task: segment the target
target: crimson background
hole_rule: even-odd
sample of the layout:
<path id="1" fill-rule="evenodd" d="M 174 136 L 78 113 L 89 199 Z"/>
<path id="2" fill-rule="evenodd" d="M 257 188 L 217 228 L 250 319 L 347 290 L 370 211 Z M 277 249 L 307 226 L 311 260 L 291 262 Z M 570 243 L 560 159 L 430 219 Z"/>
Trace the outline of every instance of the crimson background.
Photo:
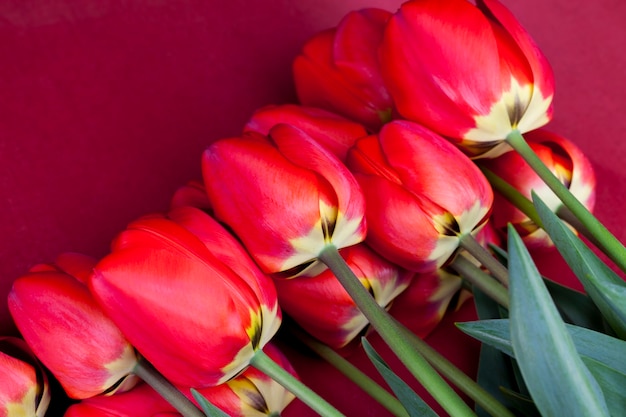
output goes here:
<path id="1" fill-rule="evenodd" d="M 0 294 L 4 299 L 13 280 L 34 263 L 50 261 L 63 251 L 76 251 L 99 257 L 106 253 L 110 240 L 132 219 L 147 212 L 165 210 L 174 189 L 191 179 L 200 178 L 200 154 L 208 143 L 218 138 L 237 134 L 255 107 L 295 101 L 289 64 L 305 40 L 317 31 L 335 25 L 347 11 L 371 5 L 394 11 L 401 1 L 331 0 L 204 1 L 194 0 L 89 1 L 3 0 L 0 6 Z M 557 86 L 555 117 L 549 128 L 575 141 L 593 161 L 599 179 L 597 215 L 622 241 L 626 241 L 624 174 L 626 120 L 624 116 L 626 57 L 622 50 L 626 42 L 626 3 L 620 0 L 532 0 L 522 1 L 504 0 L 536 40 L 554 67 Z M 314 359 L 290 352 L 305 379 L 351 416 L 381 416 L 383 411 L 362 398 L 358 391 Z M 470 303 L 449 319 L 428 339 L 473 375 L 478 345 L 456 332 L 451 322 L 474 317 Z M 538 254 L 543 272 L 557 279 L 573 283 L 557 254 Z M 0 304 L 0 335 L 15 332 L 4 302 Z M 294 403 L 288 408 L 288 417 L 310 414 L 302 404 Z"/>

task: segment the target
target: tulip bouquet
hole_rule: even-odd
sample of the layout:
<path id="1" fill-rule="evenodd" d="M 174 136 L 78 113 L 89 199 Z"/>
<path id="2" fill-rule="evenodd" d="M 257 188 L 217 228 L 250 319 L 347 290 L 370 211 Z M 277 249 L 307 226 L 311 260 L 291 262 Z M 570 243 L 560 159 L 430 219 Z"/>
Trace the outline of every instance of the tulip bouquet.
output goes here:
<path id="1" fill-rule="evenodd" d="M 54 263 L 37 265 L 15 281 L 8 298 L 9 309 L 23 338 L 0 338 L 0 363 L 4 376 L 0 390 L 0 416 L 44 416 L 49 403 L 48 374 L 52 375 L 71 400 L 65 416 L 277 416 L 297 397 L 321 416 L 343 416 L 331 403 L 302 383 L 283 349 L 309 349 L 332 364 L 394 416 L 433 416 L 436 408 L 452 416 L 626 416 L 626 281 L 626 249 L 593 215 L 595 179 L 592 166 L 574 143 L 542 127 L 552 119 L 554 82 L 548 61 L 514 17 L 497 0 L 408 0 L 396 13 L 372 8 L 349 12 L 336 27 L 310 38 L 292 64 L 299 104 L 270 105 L 254 112 L 240 135 L 211 142 L 202 156 L 202 181 L 190 181 L 173 195 L 169 212 L 148 214 L 134 221 L 112 241 L 110 253 L 100 260 L 76 253 L 61 254 Z M 480 321 L 457 323 L 461 330 L 482 342 L 478 376 L 470 378 L 424 341 L 447 311 L 474 302 Z M 587 291 L 576 292 L 540 275 L 530 253 L 557 247 Z M 392 355 L 432 398 L 425 401 L 388 361 Z M 363 350 L 379 374 L 359 370 L 349 359 L 356 350 Z M 410 315 L 420 325 L 407 328 L 397 312 Z M 383 342 L 371 344 L 374 334 Z"/>

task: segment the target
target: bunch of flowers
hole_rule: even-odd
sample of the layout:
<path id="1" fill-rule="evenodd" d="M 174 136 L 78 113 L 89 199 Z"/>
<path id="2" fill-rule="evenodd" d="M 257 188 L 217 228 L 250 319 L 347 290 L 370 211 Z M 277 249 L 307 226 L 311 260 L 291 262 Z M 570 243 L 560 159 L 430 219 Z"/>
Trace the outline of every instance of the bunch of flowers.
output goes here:
<path id="1" fill-rule="evenodd" d="M 175 192 L 168 213 L 152 213 L 135 220 L 115 238 L 109 254 L 100 260 L 73 253 L 62 254 L 51 264 L 37 265 L 15 281 L 7 302 L 23 339 L 0 339 L 0 366 L 5 377 L 0 388 L 0 416 L 44 416 L 50 400 L 46 368 L 73 401 L 65 416 L 278 416 L 296 396 L 324 417 L 344 415 L 301 382 L 280 348 L 296 339 L 332 363 L 395 416 L 437 415 L 386 363 L 367 340 L 375 332 L 448 415 L 535 416 L 626 416 L 626 370 L 622 359 L 626 351 L 626 283 L 614 270 L 626 271 L 626 249 L 593 215 L 595 180 L 591 164 L 571 141 L 541 128 L 552 119 L 553 76 L 546 58 L 511 13 L 495 0 L 409 0 L 395 13 L 373 8 L 351 12 L 334 28 L 318 34 L 306 44 L 292 66 L 300 104 L 267 106 L 254 113 L 239 136 L 221 139 L 209 145 L 202 157 L 203 181 L 192 181 Z M 447 311 L 472 298 L 481 320 L 457 325 L 483 343 L 478 378 L 469 378 L 423 341 Z M 585 295 L 540 276 L 528 250 L 545 250 L 556 245 L 584 286 Z M 394 395 L 350 364 L 349 355 L 363 348 Z M 395 313 L 414 314 L 420 328 L 408 330 Z M 612 270 L 587 245 L 594 245 L 616 265 Z M 459 395 L 462 391 L 476 408 Z"/>

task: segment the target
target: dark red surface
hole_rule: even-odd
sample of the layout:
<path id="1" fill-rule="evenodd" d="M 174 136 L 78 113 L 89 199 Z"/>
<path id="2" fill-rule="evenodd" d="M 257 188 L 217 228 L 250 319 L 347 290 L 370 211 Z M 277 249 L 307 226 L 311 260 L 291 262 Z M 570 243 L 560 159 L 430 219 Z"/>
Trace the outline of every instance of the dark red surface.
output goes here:
<path id="1" fill-rule="evenodd" d="M 346 11 L 368 5 L 395 10 L 401 1 L 318 0 L 220 1 L 54 1 L 0 1 L 0 235 L 0 293 L 4 299 L 12 281 L 34 263 L 53 260 L 61 251 L 79 251 L 97 257 L 106 253 L 110 239 L 130 221 L 143 213 L 165 209 L 176 187 L 200 176 L 200 155 L 205 146 L 214 139 L 237 134 L 253 110 L 267 104 L 294 101 L 290 64 L 304 40 L 319 30 L 335 25 Z M 588 154 L 598 174 L 597 216 L 624 242 L 626 238 L 625 192 L 626 122 L 623 109 L 626 92 L 625 18 L 626 4 L 620 0 L 531 0 L 506 2 L 530 32 L 553 65 L 556 79 L 555 120 L 547 127 L 573 140 Z M 297 368 L 325 394 L 351 416 L 380 416 L 381 412 L 338 376 L 326 382 L 327 368 L 299 360 Z M 476 345 L 457 335 L 449 319 L 429 340 L 462 362 L 471 374 L 475 369 Z M 538 256 L 546 275 L 571 281 L 556 254 Z M 1 302 L 1 333 L 14 332 L 5 303 Z M 304 406 L 295 402 L 286 414 L 292 416 L 308 415 Z M 466 306 L 463 317 L 471 316 L 471 308 Z"/>

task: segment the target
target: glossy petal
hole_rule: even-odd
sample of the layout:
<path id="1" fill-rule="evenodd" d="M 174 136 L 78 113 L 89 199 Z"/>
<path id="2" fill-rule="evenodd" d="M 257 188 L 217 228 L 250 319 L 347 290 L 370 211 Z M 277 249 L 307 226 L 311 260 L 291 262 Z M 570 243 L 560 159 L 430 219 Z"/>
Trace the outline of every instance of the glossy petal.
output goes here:
<path id="1" fill-rule="evenodd" d="M 162 218 L 146 218 L 133 223 L 116 241 L 113 253 L 103 259 L 97 266 L 91 281 L 91 288 L 97 300 L 142 354 L 170 380 L 179 385 L 203 387 L 218 384 L 230 378 L 245 368 L 255 349 L 261 347 L 264 325 L 276 330 L 276 316 L 266 317 L 259 294 L 247 282 L 210 252 L 203 242 L 186 229 L 172 221 Z"/>
<path id="2" fill-rule="evenodd" d="M 295 60 L 293 66 L 297 93 L 302 104 L 327 109 L 360 122 L 374 130 L 378 129 L 384 123 L 390 120 L 393 110 L 393 103 L 381 77 L 376 51 L 381 41 L 384 26 L 391 14 L 381 9 L 369 8 L 348 13 L 335 29 L 321 32 L 306 43 L 301 53 Z"/>
<path id="3" fill-rule="evenodd" d="M 446 263 L 458 248 L 459 236 L 477 231 L 485 221 L 491 208 L 493 194 L 485 178 L 469 159 L 441 137 L 413 123 L 404 121 L 394 121 L 384 126 L 378 137 L 372 136 L 359 140 L 349 153 L 348 162 L 363 190 L 365 196 L 369 229 L 367 241 L 376 251 L 391 261 L 416 272 L 430 272 Z"/>
<path id="4" fill-rule="evenodd" d="M 273 143 L 261 135 L 251 132 L 242 138 L 223 139 L 212 144 L 203 156 L 203 170 L 207 192 L 214 203 L 216 217 L 227 224 L 241 240 L 248 251 L 265 272 L 270 273 L 285 271 L 315 262 L 318 254 L 327 243 L 331 242 L 337 246 L 342 247 L 357 243 L 364 238 L 363 200 L 357 183 L 347 169 L 330 153 L 299 129 L 288 125 L 277 125 L 271 131 Z"/>
<path id="5" fill-rule="evenodd" d="M 577 147 L 570 141 L 556 134 L 541 129 L 525 134 L 531 148 L 548 167 L 588 209 L 593 210 L 595 201 L 595 175 L 591 163 Z M 562 207 L 562 203 L 519 155 L 514 152 L 508 152 L 495 159 L 482 161 L 482 164 L 517 189 L 521 194 L 530 199 L 532 190 L 555 212 Z M 536 225 L 524 214 L 501 195 L 496 194 L 492 216 L 494 226 L 504 234 L 508 223 L 514 224 L 527 246 L 536 249 L 553 247 L 552 242 L 545 232 Z"/>
<path id="6" fill-rule="evenodd" d="M 25 342 L 15 337 L 0 337 L 0 373 L 2 377 L 0 381 L 0 417 L 19 417 L 23 416 L 44 417 L 50 401 L 50 395 L 47 377 L 45 372 Z"/>
<path id="7" fill-rule="evenodd" d="M 345 160 L 348 149 L 354 144 L 357 139 L 367 135 L 365 128 L 360 124 L 328 111 L 318 108 L 288 104 L 276 106 L 266 106 L 256 111 L 244 128 L 244 132 L 249 131 L 254 131 L 267 136 L 272 128 L 278 124 L 288 124 L 299 128 L 341 160 Z"/>
<path id="8" fill-rule="evenodd" d="M 8 298 L 9 308 L 17 326 L 24 338 L 37 356 L 56 377 L 71 398 L 87 398 L 104 392 L 129 375 L 137 362 L 133 348 L 119 330 L 100 308 L 88 290 L 86 286 L 73 277 L 63 272 L 46 271 L 30 273 L 17 279 L 14 283 Z"/>
<path id="9" fill-rule="evenodd" d="M 71 405 L 64 414 L 64 417 L 172 417 L 181 416 L 173 407 L 148 385 L 142 383 L 129 391 L 115 396 L 97 396 L 84 400 L 79 403 Z"/>
<path id="10" fill-rule="evenodd" d="M 408 119 L 420 122 L 435 131 L 454 140 L 470 155 L 495 157 L 509 148 L 502 142 L 514 128 L 524 132 L 543 126 L 552 118 L 553 75 L 546 60 L 527 33 L 506 9 L 494 0 L 479 2 L 478 8 L 465 0 L 440 1 L 434 0 L 413 0 L 405 3 L 389 21 L 381 47 L 381 71 L 401 115 Z"/>
<path id="11" fill-rule="evenodd" d="M 217 386 L 198 390 L 202 395 L 215 405 L 231 416 L 238 417 L 260 417 L 278 415 L 284 410 L 295 397 L 292 393 L 254 367 L 250 367 L 237 377 L 223 384 Z M 266 354 L 288 372 L 297 377 L 297 374 L 287 359 L 276 346 L 270 343 L 263 349 Z"/>
<path id="12" fill-rule="evenodd" d="M 279 279 L 275 280 L 281 306 L 300 326 L 317 339 L 334 348 L 341 348 L 348 344 L 366 328 L 368 321 L 329 269 L 313 276 L 302 276 L 297 279 Z M 360 244 L 341 250 L 340 254 L 381 307 L 386 307 L 408 286 L 413 274 L 383 259 L 363 244 Z"/>

